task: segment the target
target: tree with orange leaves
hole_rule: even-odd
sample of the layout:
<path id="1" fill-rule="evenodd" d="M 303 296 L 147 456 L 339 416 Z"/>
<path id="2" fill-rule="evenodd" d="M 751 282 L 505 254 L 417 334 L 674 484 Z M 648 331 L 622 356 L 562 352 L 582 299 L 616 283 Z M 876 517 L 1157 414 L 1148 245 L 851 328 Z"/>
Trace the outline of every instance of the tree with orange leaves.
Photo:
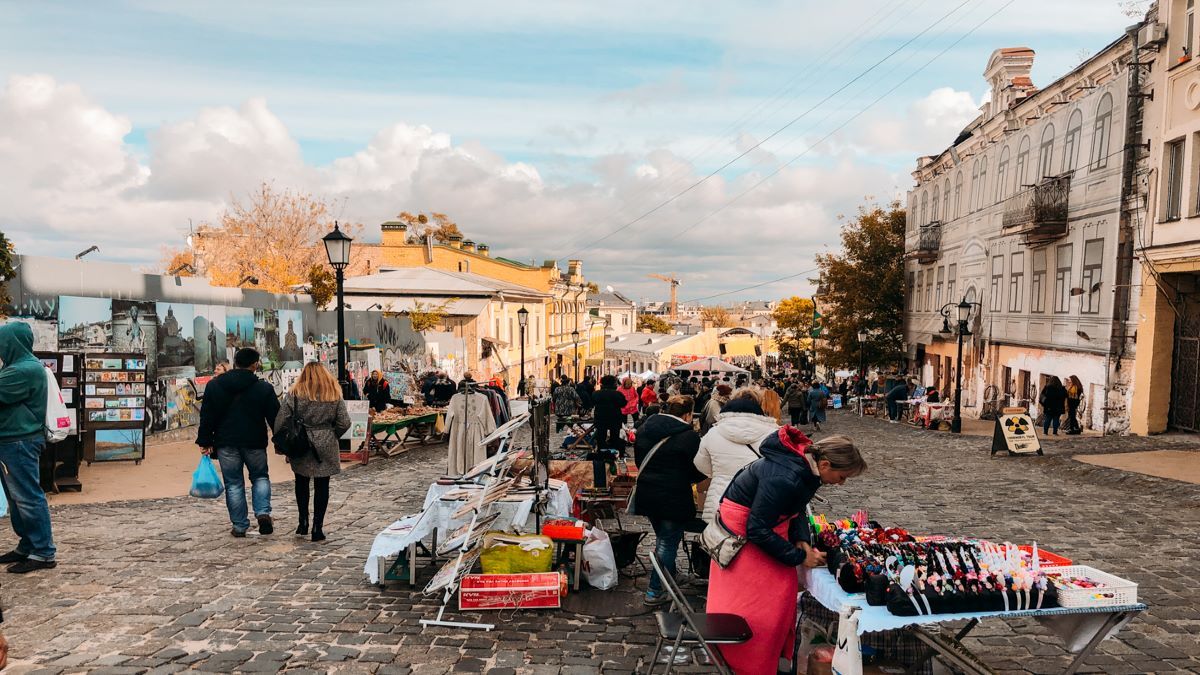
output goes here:
<path id="1" fill-rule="evenodd" d="M 463 236 L 457 225 L 447 214 L 435 212 L 415 214 L 405 211 L 396 216 L 401 221 L 408 225 L 408 243 L 422 243 L 425 236 L 430 235 L 439 243 L 448 243 L 452 235 Z"/>

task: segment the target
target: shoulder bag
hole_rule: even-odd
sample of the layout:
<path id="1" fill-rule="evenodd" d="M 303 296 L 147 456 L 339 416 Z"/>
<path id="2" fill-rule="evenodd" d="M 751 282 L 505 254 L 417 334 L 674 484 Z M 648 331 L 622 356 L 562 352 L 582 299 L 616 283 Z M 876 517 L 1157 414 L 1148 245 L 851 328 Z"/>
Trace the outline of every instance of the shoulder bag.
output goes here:
<path id="1" fill-rule="evenodd" d="M 661 448 L 672 436 L 668 436 L 655 444 L 647 455 L 642 464 L 637 467 L 639 480 L 644 469 L 649 463 L 659 448 Z M 637 515 L 635 509 L 635 497 L 637 492 L 638 482 L 635 482 L 634 486 L 630 493 L 627 502 L 626 510 L 629 515 Z"/>
<path id="2" fill-rule="evenodd" d="M 745 537 L 732 533 L 721 520 L 718 505 L 718 510 L 714 514 L 713 521 L 706 526 L 701 535 L 699 543 L 702 548 L 723 570 L 730 565 L 747 542 Z M 750 444 L 745 444 L 759 460 L 762 455 Z"/>
<path id="3" fill-rule="evenodd" d="M 291 459 L 298 459 L 311 452 L 315 456 L 317 463 L 321 462 L 320 455 L 316 451 L 308 436 L 306 427 L 301 420 L 295 395 L 289 395 L 291 411 L 288 421 L 272 439 L 278 454 L 284 455 Z"/>

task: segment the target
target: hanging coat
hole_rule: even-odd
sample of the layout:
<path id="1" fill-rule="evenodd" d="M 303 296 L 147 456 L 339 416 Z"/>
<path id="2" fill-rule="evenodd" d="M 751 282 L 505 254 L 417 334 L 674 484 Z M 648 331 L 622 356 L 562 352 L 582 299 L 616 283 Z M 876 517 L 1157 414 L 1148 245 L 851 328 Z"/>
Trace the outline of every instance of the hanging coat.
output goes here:
<path id="1" fill-rule="evenodd" d="M 496 429 L 495 419 L 492 412 L 490 399 L 483 393 L 464 394 L 459 392 L 451 398 L 445 421 L 446 427 L 449 431 L 448 466 L 447 476 L 459 476 L 486 458 L 486 449 L 478 442 Z"/>

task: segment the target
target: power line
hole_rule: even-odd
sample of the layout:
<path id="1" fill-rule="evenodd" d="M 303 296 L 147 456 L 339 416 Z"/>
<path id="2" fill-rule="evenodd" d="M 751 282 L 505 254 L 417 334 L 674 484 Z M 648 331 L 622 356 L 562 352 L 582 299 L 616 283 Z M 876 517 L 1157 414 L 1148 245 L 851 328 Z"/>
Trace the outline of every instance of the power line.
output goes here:
<path id="1" fill-rule="evenodd" d="M 787 129 L 864 77 L 965 6 L 976 0 L 965 0 L 928 26 L 893 50 L 808 109 L 716 169 L 637 217 L 562 258 L 571 258 L 647 218 L 699 186 Z M 1006 6 L 1016 0 L 1011 0 Z"/>
<path id="2" fill-rule="evenodd" d="M 734 294 L 758 288 L 812 273 L 819 271 L 819 268 L 814 268 L 757 284 L 738 289 L 715 294 L 708 296 L 683 301 L 679 304 L 685 304 L 694 302 L 698 302 L 727 295 Z"/>
<path id="3" fill-rule="evenodd" d="M 968 31 L 896 84 L 808 147 L 803 151 L 765 176 L 760 180 L 728 201 L 723 205 L 671 237 L 668 241 L 674 240 L 720 213 L 806 155 L 813 149 L 826 141 L 901 87 L 938 59 L 943 56 L 1016 1 L 1009 0 L 998 9 L 978 23 Z"/>

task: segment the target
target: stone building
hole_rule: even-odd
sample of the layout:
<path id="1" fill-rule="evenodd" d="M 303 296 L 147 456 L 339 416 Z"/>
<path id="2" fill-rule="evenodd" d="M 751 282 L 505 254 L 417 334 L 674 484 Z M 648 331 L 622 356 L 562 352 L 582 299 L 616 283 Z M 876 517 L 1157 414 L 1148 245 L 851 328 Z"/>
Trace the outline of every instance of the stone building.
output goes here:
<path id="1" fill-rule="evenodd" d="M 1195 59 L 1198 42 L 1195 29 L 1195 8 L 1193 0 L 1159 0 L 1136 35 L 1144 51 L 1138 60 L 1149 65 L 1148 82 L 1155 96 L 1146 105 L 1145 125 L 1150 144 L 1150 169 L 1138 176 L 1147 185 L 1134 244 L 1140 265 L 1137 281 L 1141 284 L 1140 302 L 1137 306 L 1137 349 L 1139 356 L 1136 370 L 1132 430 L 1136 433 L 1156 433 L 1171 429 L 1200 431 L 1200 62 Z"/>
<path id="2" fill-rule="evenodd" d="M 637 326 L 636 307 L 634 302 L 620 293 L 612 290 L 605 290 L 598 293 L 590 294 L 587 298 L 587 308 L 589 313 L 603 321 L 605 325 L 604 331 L 606 338 L 635 331 Z"/>
<path id="3" fill-rule="evenodd" d="M 1134 39 L 1129 34 L 1111 43 L 1058 80 L 1040 89 L 1029 78 L 1035 51 L 1022 47 L 995 50 L 983 73 L 992 94 L 977 117 L 939 154 L 919 158 L 908 200 L 905 327 L 909 362 L 923 384 L 949 392 L 955 381 L 956 336 L 941 333 L 944 307 L 954 327 L 953 302 L 978 302 L 964 346 L 963 413 L 971 417 L 1003 405 L 1025 405 L 1037 414 L 1037 395 L 1052 377 L 1079 376 L 1084 388 L 1081 416 L 1085 427 L 1120 433 L 1128 430 L 1135 341 L 1129 308 L 1137 304 L 1137 288 L 1131 283 L 1133 223 L 1141 188 L 1133 178 L 1146 153 L 1137 151 L 1143 100 L 1140 81 L 1129 66 Z"/>

